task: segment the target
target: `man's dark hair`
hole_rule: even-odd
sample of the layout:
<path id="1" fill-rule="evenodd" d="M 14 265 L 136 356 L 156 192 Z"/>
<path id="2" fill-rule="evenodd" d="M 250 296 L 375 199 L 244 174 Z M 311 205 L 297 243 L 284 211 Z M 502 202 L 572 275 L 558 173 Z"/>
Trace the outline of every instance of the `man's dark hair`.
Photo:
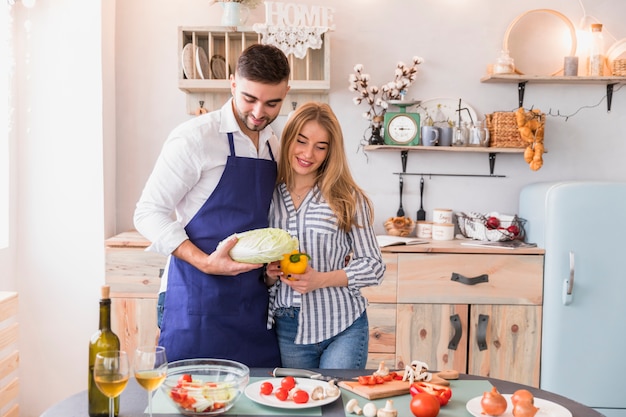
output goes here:
<path id="1" fill-rule="evenodd" d="M 244 50 L 238 60 L 237 65 L 236 72 L 239 76 L 251 81 L 269 84 L 278 84 L 288 79 L 290 74 L 290 69 L 287 57 L 280 49 L 272 45 L 254 44 Z"/>

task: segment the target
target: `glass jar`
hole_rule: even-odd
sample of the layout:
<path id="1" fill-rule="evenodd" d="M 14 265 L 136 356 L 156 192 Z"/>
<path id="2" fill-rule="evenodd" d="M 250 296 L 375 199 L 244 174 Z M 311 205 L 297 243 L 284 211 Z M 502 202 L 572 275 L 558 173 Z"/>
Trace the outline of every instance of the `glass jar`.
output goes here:
<path id="1" fill-rule="evenodd" d="M 460 125 L 455 125 L 453 135 L 453 139 L 452 146 L 463 147 L 468 146 L 469 140 L 469 130 L 467 122 L 463 121 Z"/>
<path id="2" fill-rule="evenodd" d="M 514 61 L 507 50 L 502 50 L 493 68 L 493 74 L 512 74 L 515 72 Z"/>
<path id="3" fill-rule="evenodd" d="M 604 48 L 604 43 L 602 31 L 602 24 L 596 23 L 591 25 L 591 34 L 589 54 L 589 61 L 588 74 L 591 76 L 600 76 L 604 75 L 604 65 L 605 61 Z"/>
<path id="4" fill-rule="evenodd" d="M 486 125 L 485 121 L 476 121 L 472 126 L 470 130 L 469 141 L 469 146 L 484 147 L 488 147 L 490 138 L 488 129 Z"/>

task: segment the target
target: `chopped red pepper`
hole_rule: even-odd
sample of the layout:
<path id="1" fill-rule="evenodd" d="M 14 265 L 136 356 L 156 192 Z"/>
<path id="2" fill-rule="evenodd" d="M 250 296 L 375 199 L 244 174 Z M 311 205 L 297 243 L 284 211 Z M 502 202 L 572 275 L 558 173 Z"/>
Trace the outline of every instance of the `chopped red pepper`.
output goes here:
<path id="1" fill-rule="evenodd" d="M 410 391 L 412 397 L 418 393 L 427 393 L 434 396 L 439 400 L 440 406 L 445 406 L 449 401 L 452 395 L 452 391 L 449 387 L 445 386 L 422 381 L 418 381 L 411 384 Z"/>

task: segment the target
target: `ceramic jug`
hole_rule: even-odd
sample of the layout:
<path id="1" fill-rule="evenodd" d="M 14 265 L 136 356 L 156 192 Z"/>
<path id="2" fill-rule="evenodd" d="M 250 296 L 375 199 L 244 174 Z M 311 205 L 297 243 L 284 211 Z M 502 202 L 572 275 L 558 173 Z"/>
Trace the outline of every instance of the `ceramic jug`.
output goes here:
<path id="1" fill-rule="evenodd" d="M 249 16 L 250 10 L 245 6 L 238 2 L 231 1 L 227 2 L 219 2 L 223 9 L 223 12 L 221 21 L 221 25 L 226 26 L 239 26 L 244 25 L 247 21 Z"/>

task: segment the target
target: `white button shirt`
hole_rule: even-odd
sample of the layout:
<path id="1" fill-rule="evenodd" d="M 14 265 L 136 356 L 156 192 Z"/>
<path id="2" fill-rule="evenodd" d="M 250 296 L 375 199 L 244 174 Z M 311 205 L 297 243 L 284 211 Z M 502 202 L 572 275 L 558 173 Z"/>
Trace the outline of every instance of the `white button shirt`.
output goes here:
<path id="1" fill-rule="evenodd" d="M 240 129 L 232 109 L 232 98 L 220 109 L 194 118 L 176 127 L 170 134 L 165 142 L 151 174 L 147 181 L 134 213 L 134 224 L 137 230 L 152 243 L 146 250 L 169 255 L 184 241 L 189 239 L 184 228 L 205 203 L 215 189 L 221 178 L 230 152 L 227 133 L 233 133 L 236 156 L 254 158 L 271 159 L 269 145 L 276 160 L 279 153 L 279 141 L 270 126 L 259 133 L 259 152 L 251 141 Z M 160 291 L 166 291 L 169 258 L 162 280 Z"/>

